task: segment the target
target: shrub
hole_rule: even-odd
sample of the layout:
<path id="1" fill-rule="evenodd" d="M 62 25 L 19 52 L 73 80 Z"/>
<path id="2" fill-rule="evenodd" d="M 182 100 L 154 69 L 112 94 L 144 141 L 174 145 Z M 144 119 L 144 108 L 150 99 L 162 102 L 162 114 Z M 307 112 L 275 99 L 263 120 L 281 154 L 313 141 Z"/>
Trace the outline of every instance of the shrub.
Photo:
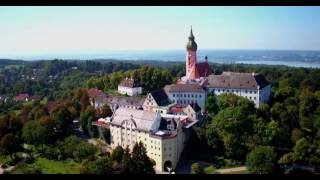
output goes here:
<path id="1" fill-rule="evenodd" d="M 207 174 L 218 174 L 218 172 L 217 172 L 215 167 L 211 166 L 204 168 L 204 173 Z"/>
<path id="2" fill-rule="evenodd" d="M 199 164 L 201 163 L 196 162 L 198 163 L 193 163 L 191 166 L 191 174 L 203 174 L 203 169 L 201 165 Z"/>
<path id="3" fill-rule="evenodd" d="M 273 173 L 275 168 L 276 160 L 276 155 L 272 147 L 266 146 L 258 146 L 251 151 L 247 157 L 246 164 L 247 167 L 250 172 L 255 173 L 262 174 Z"/>

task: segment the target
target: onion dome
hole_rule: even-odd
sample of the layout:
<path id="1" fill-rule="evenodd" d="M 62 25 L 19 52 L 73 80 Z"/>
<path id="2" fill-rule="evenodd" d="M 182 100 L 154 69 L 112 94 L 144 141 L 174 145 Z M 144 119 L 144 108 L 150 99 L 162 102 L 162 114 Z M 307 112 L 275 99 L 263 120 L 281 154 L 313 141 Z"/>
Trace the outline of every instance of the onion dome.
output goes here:
<path id="1" fill-rule="evenodd" d="M 192 31 L 192 27 L 191 26 L 191 30 L 189 38 L 188 37 L 189 40 L 187 44 L 186 49 L 189 51 L 197 51 L 197 45 L 195 41 L 193 40 L 195 39 Z"/>

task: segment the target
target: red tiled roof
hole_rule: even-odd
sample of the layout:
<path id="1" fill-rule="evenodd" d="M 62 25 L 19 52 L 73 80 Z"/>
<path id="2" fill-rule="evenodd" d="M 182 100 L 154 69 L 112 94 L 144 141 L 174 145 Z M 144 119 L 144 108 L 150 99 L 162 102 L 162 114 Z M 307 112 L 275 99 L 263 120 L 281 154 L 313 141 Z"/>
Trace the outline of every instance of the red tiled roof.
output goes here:
<path id="1" fill-rule="evenodd" d="M 19 101 L 25 101 L 27 97 L 28 98 L 29 98 L 29 94 L 27 93 L 22 93 L 24 94 L 20 94 L 14 97 L 14 100 Z"/>
<path id="2" fill-rule="evenodd" d="M 175 113 L 179 113 L 183 112 L 183 108 L 182 105 L 177 104 L 173 106 L 170 108 L 171 113 L 172 112 Z"/>
<path id="3" fill-rule="evenodd" d="M 134 81 L 133 79 L 125 78 L 125 80 L 124 78 L 120 84 L 120 86 L 132 88 L 137 87 L 137 85 Z"/>
<path id="4" fill-rule="evenodd" d="M 39 96 L 31 96 L 30 98 L 31 100 L 40 101 L 41 99 L 41 97 Z"/>
<path id="5" fill-rule="evenodd" d="M 89 98 L 95 98 L 99 96 L 103 93 L 102 91 L 96 88 L 92 88 L 88 90 L 87 91 Z"/>
<path id="6" fill-rule="evenodd" d="M 55 101 L 48 101 L 47 104 L 47 109 L 49 112 L 50 114 L 52 112 L 54 108 L 58 106 L 60 103 L 61 102 Z"/>
<path id="7" fill-rule="evenodd" d="M 209 75 L 213 73 L 213 72 L 208 63 L 206 62 L 200 62 L 202 63 L 197 63 L 195 67 L 196 75 L 197 78 L 203 77 L 207 77 Z"/>
<path id="8" fill-rule="evenodd" d="M 98 126 L 108 128 L 110 127 L 110 123 L 106 123 L 98 121 L 94 121 L 93 123 L 92 121 L 92 124 Z"/>

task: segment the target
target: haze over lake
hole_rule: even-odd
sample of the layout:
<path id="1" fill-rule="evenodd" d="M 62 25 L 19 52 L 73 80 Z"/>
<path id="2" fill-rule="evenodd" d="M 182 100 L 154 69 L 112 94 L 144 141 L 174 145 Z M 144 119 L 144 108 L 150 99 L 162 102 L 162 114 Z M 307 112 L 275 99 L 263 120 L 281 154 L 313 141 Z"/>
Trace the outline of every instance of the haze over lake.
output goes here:
<path id="1" fill-rule="evenodd" d="M 203 61 L 205 56 L 208 56 L 208 61 L 218 63 L 234 63 L 255 64 L 284 65 L 298 67 L 309 67 L 320 68 L 320 51 L 306 51 L 284 50 L 207 50 L 203 50 L 199 49 L 197 53 L 198 55 L 198 61 Z M 172 61 L 178 61 L 185 62 L 185 49 L 179 50 L 141 50 L 119 51 L 91 52 L 83 52 L 58 54 L 37 54 L 21 57 L 16 57 L 16 59 L 31 60 L 43 60 L 60 59 L 85 60 L 104 59 L 127 60 L 149 60 Z M 0 58 L 6 58 L 5 56 Z"/>

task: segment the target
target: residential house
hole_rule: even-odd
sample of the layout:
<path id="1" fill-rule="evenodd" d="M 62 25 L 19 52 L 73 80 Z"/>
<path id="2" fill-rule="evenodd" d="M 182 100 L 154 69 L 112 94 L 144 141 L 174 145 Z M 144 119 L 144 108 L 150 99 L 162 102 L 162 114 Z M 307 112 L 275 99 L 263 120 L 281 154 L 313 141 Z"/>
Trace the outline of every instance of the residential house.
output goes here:
<path id="1" fill-rule="evenodd" d="M 126 78 L 121 81 L 121 82 L 118 86 L 118 91 L 121 95 L 122 94 L 130 96 L 133 96 L 142 94 L 142 87 L 137 84 L 132 78 Z"/>

